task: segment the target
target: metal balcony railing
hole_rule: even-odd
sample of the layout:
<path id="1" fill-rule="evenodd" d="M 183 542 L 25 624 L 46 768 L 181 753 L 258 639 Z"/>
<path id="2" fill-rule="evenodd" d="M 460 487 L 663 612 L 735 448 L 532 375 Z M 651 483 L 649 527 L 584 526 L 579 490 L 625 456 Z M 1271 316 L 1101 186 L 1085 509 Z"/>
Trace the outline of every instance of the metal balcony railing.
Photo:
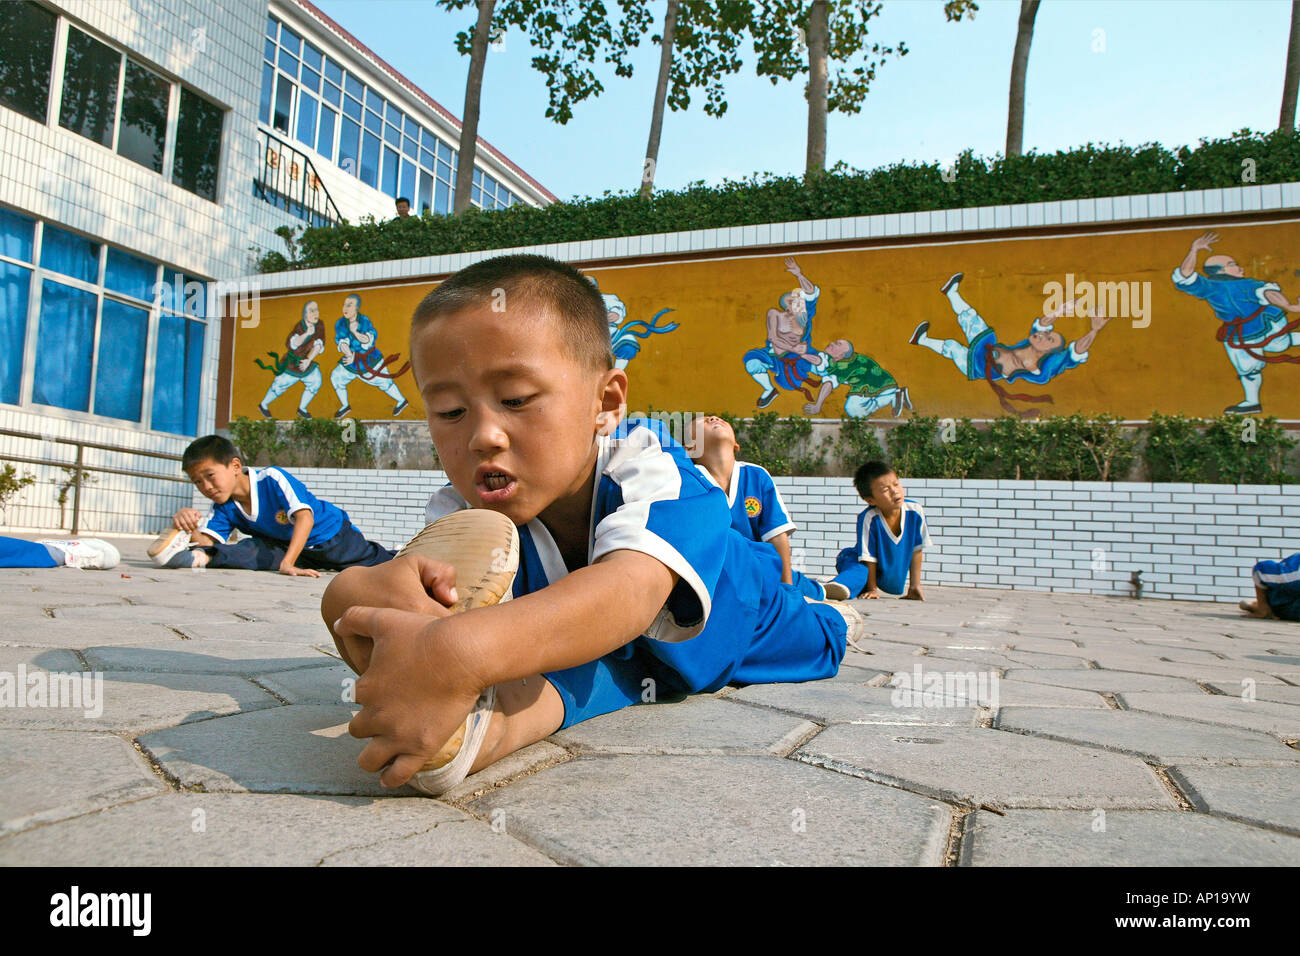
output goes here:
<path id="1" fill-rule="evenodd" d="M 258 170 L 252 185 L 254 195 L 315 227 L 334 226 L 340 219 L 338 211 L 310 160 L 297 148 L 260 128 L 257 133 L 259 152 Z"/>

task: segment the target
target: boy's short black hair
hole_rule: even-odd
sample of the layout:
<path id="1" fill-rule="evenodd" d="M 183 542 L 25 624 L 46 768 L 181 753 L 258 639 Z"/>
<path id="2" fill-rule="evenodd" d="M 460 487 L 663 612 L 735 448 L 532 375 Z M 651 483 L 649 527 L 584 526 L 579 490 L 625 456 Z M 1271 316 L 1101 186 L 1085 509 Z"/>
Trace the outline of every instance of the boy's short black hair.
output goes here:
<path id="1" fill-rule="evenodd" d="M 888 462 L 877 460 L 873 460 L 865 463 L 856 470 L 853 480 L 854 486 L 864 500 L 870 497 L 872 485 L 875 480 L 885 475 L 894 473 L 895 469 Z"/>
<path id="2" fill-rule="evenodd" d="M 595 286 L 571 265 L 545 256 L 529 254 L 514 254 L 485 259 L 457 272 L 428 294 L 416 307 L 412 320 L 412 334 L 440 316 L 457 312 L 468 307 L 501 302 L 507 315 L 523 306 L 539 307 L 552 313 L 559 319 L 562 335 L 579 359 L 594 369 L 604 371 L 613 367 L 607 312 L 601 295 Z"/>
<path id="3" fill-rule="evenodd" d="M 191 467 L 206 461 L 213 461 L 221 465 L 228 465 L 233 459 L 241 457 L 236 447 L 229 439 L 215 434 L 195 439 L 184 451 L 182 457 L 182 469 L 188 471 Z"/>
<path id="4" fill-rule="evenodd" d="M 409 206 L 411 204 L 411 200 L 404 196 L 400 196 L 395 199 L 395 205 L 398 203 L 405 203 Z"/>

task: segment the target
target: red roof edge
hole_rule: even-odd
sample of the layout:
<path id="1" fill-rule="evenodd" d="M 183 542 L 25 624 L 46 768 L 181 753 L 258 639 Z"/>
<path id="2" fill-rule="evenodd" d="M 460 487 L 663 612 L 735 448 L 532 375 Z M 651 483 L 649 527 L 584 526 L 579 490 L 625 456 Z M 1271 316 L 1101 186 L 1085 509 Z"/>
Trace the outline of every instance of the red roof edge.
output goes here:
<path id="1" fill-rule="evenodd" d="M 424 102 L 449 120 L 458 130 L 462 129 L 461 120 L 435 100 L 308 0 L 291 0 L 350 45 L 372 60 L 395 80 Z M 477 137 L 478 148 L 484 149 L 553 202 L 558 202 L 559 198 L 483 138 Z"/>

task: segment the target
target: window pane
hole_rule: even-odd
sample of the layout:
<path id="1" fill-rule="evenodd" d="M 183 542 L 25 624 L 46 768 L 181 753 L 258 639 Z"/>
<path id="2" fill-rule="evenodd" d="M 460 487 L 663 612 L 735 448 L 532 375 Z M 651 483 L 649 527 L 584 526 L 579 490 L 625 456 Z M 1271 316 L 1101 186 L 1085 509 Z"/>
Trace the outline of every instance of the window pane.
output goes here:
<path id="1" fill-rule="evenodd" d="M 136 422 L 141 420 L 144 366 L 149 315 L 149 311 L 104 299 L 97 358 L 98 374 L 95 379 L 94 414 Z"/>
<path id="2" fill-rule="evenodd" d="M 259 119 L 261 123 L 270 124 L 273 95 L 276 74 L 274 68 L 269 64 L 264 64 L 262 74 L 262 85 L 259 112 Z"/>
<path id="3" fill-rule="evenodd" d="M 397 127 L 390 124 L 385 124 L 383 133 L 385 142 L 389 143 L 396 147 L 400 147 L 401 139 L 401 134 Z"/>
<path id="4" fill-rule="evenodd" d="M 145 301 L 152 301 L 154 297 L 154 287 L 157 280 L 157 268 L 155 263 L 110 247 L 107 252 L 104 284 L 107 289 Z"/>
<path id="5" fill-rule="evenodd" d="M 31 2 L 0 3 L 0 104 L 43 123 L 46 117 L 54 48 L 56 16 Z"/>
<path id="6" fill-rule="evenodd" d="M 364 124 L 367 130 L 377 134 L 382 131 L 382 122 L 377 114 L 367 109 L 364 116 Z"/>
<path id="7" fill-rule="evenodd" d="M 320 115 L 316 149 L 324 156 L 333 160 L 333 142 L 337 116 L 335 112 L 322 105 Z"/>
<path id="8" fill-rule="evenodd" d="M 337 62 L 327 57 L 325 62 L 324 73 L 327 79 L 340 87 L 343 83 L 343 75 L 341 67 Z"/>
<path id="9" fill-rule="evenodd" d="M 398 193 L 398 153 L 387 147 L 383 148 L 383 172 L 382 191 L 395 198 Z"/>
<path id="10" fill-rule="evenodd" d="M 419 137 L 422 148 L 433 152 L 437 147 L 437 139 L 425 129 L 421 128 L 419 133 Z"/>
<path id="11" fill-rule="evenodd" d="M 418 157 L 418 146 L 415 140 L 409 137 L 403 137 L 402 150 L 404 154 L 414 160 Z"/>
<path id="12" fill-rule="evenodd" d="M 316 121 L 318 106 L 318 100 L 305 92 L 301 92 L 299 102 L 299 113 L 297 131 L 297 137 L 299 141 L 309 146 L 313 146 L 315 141 Z"/>
<path id="13" fill-rule="evenodd" d="M 173 180 L 176 184 L 204 198 L 215 201 L 224 115 L 220 108 L 187 89 L 182 87 L 177 128 L 177 138 Z"/>
<path id="14" fill-rule="evenodd" d="M 34 236 L 34 220 L 5 209 L 0 209 L 0 255 L 32 263 Z"/>
<path id="15" fill-rule="evenodd" d="M 420 162 L 422 166 L 430 170 L 436 169 L 433 154 L 429 151 L 421 148 L 419 156 Z"/>
<path id="16" fill-rule="evenodd" d="M 89 411 L 90 384 L 94 342 L 96 295 L 46 279 L 42 284 L 42 292 L 33 391 L 34 403 L 81 411 Z"/>
<path id="17" fill-rule="evenodd" d="M 42 268 L 58 272 L 89 283 L 97 283 L 99 279 L 99 244 L 47 224 L 44 229 L 40 264 Z"/>
<path id="18" fill-rule="evenodd" d="M 273 124 L 274 128 L 288 134 L 293 98 L 294 84 L 284 74 L 277 74 L 277 84 Z"/>
<path id="19" fill-rule="evenodd" d="M 278 61 L 278 66 L 290 75 L 296 77 L 299 69 L 299 62 L 295 56 L 285 49 L 281 48 L 279 52 Z"/>
<path id="20" fill-rule="evenodd" d="M 377 188 L 378 182 L 379 153 L 380 147 L 378 138 L 371 133 L 363 133 L 363 139 L 359 178 L 367 184 Z"/>
<path id="21" fill-rule="evenodd" d="M 427 211 L 432 211 L 432 200 L 433 178 L 430 173 L 420 170 L 418 174 L 419 179 L 418 198 L 416 209 L 419 214 Z"/>
<path id="22" fill-rule="evenodd" d="M 435 212 L 441 214 L 445 214 L 449 212 L 450 208 L 450 196 L 448 184 L 442 180 L 438 180 L 436 184 L 435 199 Z"/>
<path id="23" fill-rule="evenodd" d="M 397 126 L 400 131 L 406 119 L 405 114 L 390 101 L 386 105 L 386 111 L 385 116 L 386 122 L 391 123 Z"/>
<path id="24" fill-rule="evenodd" d="M 264 49 L 264 56 L 265 60 L 273 64 L 277 61 L 277 48 L 275 42 L 268 39 L 265 44 Z"/>
<path id="25" fill-rule="evenodd" d="M 359 175 L 358 148 L 360 129 L 358 125 L 351 119 L 344 117 L 341 124 L 338 157 L 338 161 L 341 168 L 355 176 Z"/>
<path id="26" fill-rule="evenodd" d="M 152 72 L 127 59 L 118 144 L 118 153 L 157 172 L 162 171 L 170 90 L 170 84 Z"/>
<path id="27" fill-rule="evenodd" d="M 276 39 L 278 28 L 278 22 L 274 17 L 267 15 L 266 36 L 272 39 Z"/>
<path id="28" fill-rule="evenodd" d="M 308 42 L 304 42 L 302 52 L 302 59 L 305 65 L 319 72 L 322 67 L 322 55 L 321 51 Z"/>
<path id="29" fill-rule="evenodd" d="M 360 122 L 362 114 L 362 108 L 359 101 L 349 96 L 345 96 L 343 103 L 343 107 L 344 111 L 347 115 Z"/>
<path id="30" fill-rule="evenodd" d="M 352 74 L 350 73 L 346 76 L 344 85 L 346 93 L 360 101 L 364 99 L 364 94 L 365 86 Z"/>
<path id="31" fill-rule="evenodd" d="M 0 403 L 17 404 L 20 398 L 20 390 L 27 323 L 31 270 L 8 263 L 0 263 Z"/>
<path id="32" fill-rule="evenodd" d="M 415 174 L 416 170 L 414 164 L 404 159 L 401 163 L 401 170 L 398 191 L 398 195 L 413 199 L 416 185 Z"/>
<path id="33" fill-rule="evenodd" d="M 162 308 L 199 318 L 204 317 L 206 312 L 206 285 L 203 280 L 187 276 L 165 267 L 164 272 L 164 281 L 167 287 L 167 298 L 162 301 Z"/>
<path id="34" fill-rule="evenodd" d="M 437 144 L 437 152 L 439 159 L 449 163 L 452 161 L 453 152 L 449 146 L 444 142 L 438 139 Z"/>
<path id="35" fill-rule="evenodd" d="M 405 135 L 413 138 L 417 138 L 419 134 L 419 127 L 413 118 L 408 115 L 405 119 L 403 130 Z"/>
<path id="36" fill-rule="evenodd" d="M 61 126 L 103 145 L 111 145 L 117 104 L 118 80 L 121 58 L 119 53 L 73 27 L 69 27 L 62 102 L 59 121 Z"/>
<path id="37" fill-rule="evenodd" d="M 280 43 L 281 47 L 287 50 L 296 58 L 300 51 L 301 38 L 297 33 L 286 25 L 281 24 L 281 28 Z"/>
<path id="38" fill-rule="evenodd" d="M 340 89 L 332 83 L 324 82 L 322 90 L 322 98 L 327 102 L 336 107 L 340 106 L 341 94 Z"/>
<path id="39" fill-rule="evenodd" d="M 314 93 L 319 93 L 320 87 L 320 77 L 317 72 L 304 66 L 301 75 L 300 83 L 304 87 L 310 90 Z"/>
<path id="40" fill-rule="evenodd" d="M 453 180 L 451 167 L 447 165 L 447 163 L 440 161 L 437 165 L 437 173 L 440 178 L 449 182 Z"/>
<path id="41" fill-rule="evenodd" d="M 197 432 L 199 390 L 203 350 L 204 324 L 165 314 L 159 317 L 151 427 L 156 430 L 193 435 Z"/>
<path id="42" fill-rule="evenodd" d="M 367 87 L 365 93 L 365 105 L 367 109 L 372 110 L 382 116 L 385 110 L 386 102 L 382 96 L 376 92 L 373 88 Z"/>

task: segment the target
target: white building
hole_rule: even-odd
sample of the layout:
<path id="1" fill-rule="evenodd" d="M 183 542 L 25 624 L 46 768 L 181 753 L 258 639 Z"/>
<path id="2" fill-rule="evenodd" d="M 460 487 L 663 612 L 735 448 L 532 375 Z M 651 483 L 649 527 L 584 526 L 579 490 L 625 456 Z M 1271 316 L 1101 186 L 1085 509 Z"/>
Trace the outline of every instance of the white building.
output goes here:
<path id="1" fill-rule="evenodd" d="M 220 337 L 202 284 L 250 273 L 258 253 L 285 248 L 276 228 L 393 216 L 395 196 L 409 197 L 415 214 L 449 210 L 459 138 L 458 119 L 305 0 L 8 0 L 0 4 L 0 461 L 38 480 L 12 498 L 0 528 L 70 527 L 75 486 L 57 500 L 72 473 L 49 461 L 96 467 L 81 490 L 81 530 L 143 532 L 190 497 L 175 461 L 138 454 L 178 455 L 191 438 L 213 428 Z M 489 144 L 479 141 L 472 201 L 487 208 L 551 202 L 556 198 Z"/>

